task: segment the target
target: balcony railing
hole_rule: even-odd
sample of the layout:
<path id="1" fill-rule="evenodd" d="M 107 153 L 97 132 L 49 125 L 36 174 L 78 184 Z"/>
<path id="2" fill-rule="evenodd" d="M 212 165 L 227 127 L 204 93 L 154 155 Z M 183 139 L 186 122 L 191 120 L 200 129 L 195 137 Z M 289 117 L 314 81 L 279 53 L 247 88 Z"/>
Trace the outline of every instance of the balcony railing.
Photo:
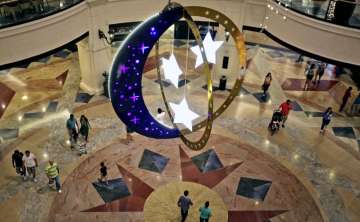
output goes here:
<path id="1" fill-rule="evenodd" d="M 350 27 L 355 28 L 360 28 L 360 0 L 273 0 L 275 1 L 283 6 L 302 14 L 336 24 Z"/>
<path id="2" fill-rule="evenodd" d="M 45 17 L 64 10 L 77 4 L 84 0 L 0 0 L 0 28 L 3 28 L 20 24 L 41 18 Z"/>

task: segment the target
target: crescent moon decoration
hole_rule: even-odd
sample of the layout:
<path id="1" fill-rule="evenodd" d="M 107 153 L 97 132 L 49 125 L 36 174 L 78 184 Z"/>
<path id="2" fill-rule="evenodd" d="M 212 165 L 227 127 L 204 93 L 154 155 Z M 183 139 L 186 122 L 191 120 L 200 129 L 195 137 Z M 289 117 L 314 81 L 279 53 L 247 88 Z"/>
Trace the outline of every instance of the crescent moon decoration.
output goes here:
<path id="1" fill-rule="evenodd" d="M 243 81 L 243 77 L 237 80 L 225 102 L 213 114 L 213 109 L 212 82 L 210 70 L 203 45 L 201 39 L 199 31 L 191 16 L 200 16 L 215 20 L 224 26 L 231 34 L 235 41 L 239 56 L 240 64 L 244 66 L 246 62 L 246 50 L 243 36 L 241 32 L 231 20 L 221 13 L 211 9 L 203 7 L 183 7 L 176 3 L 170 3 L 163 11 L 149 18 L 137 27 L 125 40 L 120 47 L 114 58 L 110 73 L 109 89 L 111 101 L 116 112 L 119 117 L 129 128 L 142 135 L 153 138 L 164 139 L 180 137 L 187 146 L 194 150 L 200 150 L 206 145 L 211 133 L 213 120 L 217 118 L 231 103 L 238 94 L 241 85 Z M 207 76 L 208 96 L 208 115 L 206 119 L 193 127 L 194 131 L 205 127 L 204 133 L 199 140 L 194 142 L 190 141 L 184 136 L 191 132 L 187 130 L 180 131 L 175 124 L 173 129 L 165 126 L 155 120 L 148 110 L 143 99 L 141 88 L 142 72 L 147 58 L 152 48 L 156 45 L 156 49 L 158 78 L 161 79 L 160 74 L 158 48 L 157 42 L 165 31 L 172 25 L 183 17 L 191 29 L 202 52 L 201 54 L 204 62 L 204 72 Z M 162 81 L 160 81 L 161 92 L 168 114 L 173 123 L 174 118 L 170 111 L 168 103 L 163 88 Z"/>

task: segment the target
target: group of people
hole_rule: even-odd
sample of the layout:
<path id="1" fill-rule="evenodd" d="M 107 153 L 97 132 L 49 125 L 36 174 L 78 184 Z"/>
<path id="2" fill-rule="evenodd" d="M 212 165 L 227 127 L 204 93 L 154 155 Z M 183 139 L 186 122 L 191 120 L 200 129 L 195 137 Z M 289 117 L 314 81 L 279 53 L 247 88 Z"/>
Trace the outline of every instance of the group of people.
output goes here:
<path id="1" fill-rule="evenodd" d="M 22 177 L 24 181 L 29 177 L 31 177 L 33 182 L 37 182 L 37 174 L 38 162 L 36 156 L 28 150 L 26 150 L 24 155 L 20 150 L 15 150 L 12 156 L 12 164 L 16 171 L 16 173 Z M 80 134 L 85 142 L 88 142 L 88 137 L 90 126 L 88 119 L 83 115 L 80 118 L 80 128 L 76 119 L 72 113 L 70 116 L 66 123 L 66 127 L 68 132 L 72 149 L 76 145 L 79 135 Z M 48 185 L 51 187 L 55 186 L 56 189 L 60 194 L 61 192 L 60 171 L 58 165 L 51 159 L 49 159 L 48 163 L 44 169 L 44 171 L 49 180 Z"/>
<path id="2" fill-rule="evenodd" d="M 185 222 L 188 215 L 189 210 L 193 203 L 189 196 L 189 191 L 187 190 L 185 190 L 178 200 L 177 204 L 180 208 L 181 218 L 181 222 Z M 209 201 L 207 201 L 203 204 L 205 205 L 199 208 L 200 215 L 199 213 L 200 222 L 209 222 L 210 217 L 212 216 L 212 212 L 211 210 Z"/>
<path id="3" fill-rule="evenodd" d="M 291 100 L 287 100 L 287 101 L 281 104 L 278 109 L 277 108 L 273 114 L 271 121 L 268 127 L 269 127 L 272 136 L 276 131 L 280 130 L 280 125 L 282 125 L 283 129 L 285 127 L 285 123 L 291 110 L 292 110 Z M 324 135 L 326 128 L 329 124 L 333 115 L 333 111 L 332 107 L 328 107 L 323 113 L 322 118 L 322 123 L 320 129 L 320 133 Z M 340 107 L 339 112 L 342 112 L 348 101 L 348 100 L 351 96 L 352 87 L 348 87 L 348 88 L 345 92 L 343 97 L 341 106 Z"/>
<path id="4" fill-rule="evenodd" d="M 70 143 L 72 150 L 77 145 L 79 136 L 79 134 L 82 141 L 80 142 L 79 147 L 80 154 L 85 153 L 86 153 L 86 143 L 88 142 L 88 138 L 89 132 L 91 127 L 89 121 L 85 115 L 81 115 L 80 120 L 80 128 L 77 121 L 74 115 L 70 113 L 70 116 L 66 123 L 66 127 L 68 132 Z"/>
<path id="5" fill-rule="evenodd" d="M 33 182 L 37 182 L 36 175 L 37 175 L 36 170 L 37 172 L 38 162 L 36 156 L 28 150 L 25 151 L 25 155 L 21 152 L 19 150 L 15 150 L 12 156 L 12 164 L 16 171 L 16 173 L 22 177 L 24 181 L 27 180 L 27 177 L 31 177 L 33 181 Z M 47 165 L 44 170 L 46 175 L 47 176 L 49 180 L 48 184 L 51 188 L 55 183 L 56 190 L 60 193 L 61 193 L 61 186 L 60 177 L 59 173 L 60 173 L 58 165 L 52 160 L 49 160 Z"/>
<path id="6" fill-rule="evenodd" d="M 311 86 L 312 84 L 315 88 L 316 87 L 320 84 L 320 81 L 325 72 L 326 66 L 327 66 L 326 63 L 316 63 L 318 64 L 309 61 L 308 64 L 307 69 L 306 67 L 305 72 L 306 80 L 304 86 L 304 90 L 308 90 Z"/>

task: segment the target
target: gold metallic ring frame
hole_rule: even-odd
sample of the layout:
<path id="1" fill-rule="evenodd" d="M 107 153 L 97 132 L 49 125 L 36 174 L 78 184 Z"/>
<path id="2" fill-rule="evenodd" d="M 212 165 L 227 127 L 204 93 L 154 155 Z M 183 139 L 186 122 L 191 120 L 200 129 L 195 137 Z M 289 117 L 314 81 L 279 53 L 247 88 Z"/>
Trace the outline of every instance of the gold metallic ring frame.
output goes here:
<path id="1" fill-rule="evenodd" d="M 196 6 L 184 7 L 184 18 L 191 29 L 200 48 L 205 66 L 204 65 L 204 70 L 207 77 L 208 105 L 208 115 L 207 119 L 197 124 L 193 127 L 194 131 L 198 130 L 204 127 L 206 127 L 200 139 L 194 142 L 187 139 L 184 135 L 191 133 L 189 130 L 182 130 L 180 136 L 183 142 L 192 150 L 200 150 L 206 145 L 211 133 L 213 120 L 222 114 L 232 102 L 239 93 L 244 77 L 242 76 L 237 79 L 229 95 L 222 105 L 213 114 L 213 94 L 212 79 L 210 69 L 200 35 L 198 28 L 192 18 L 192 16 L 199 16 L 214 20 L 225 27 L 229 32 L 235 41 L 241 66 L 246 66 L 246 51 L 245 42 L 242 34 L 236 25 L 225 15 L 219 12 L 209 8 Z M 163 85 L 161 79 L 161 75 L 159 63 L 159 47 L 157 43 L 156 50 L 157 72 L 161 90 L 162 97 L 164 101 L 167 112 L 174 126 L 177 127 L 173 122 L 174 118 L 170 111 L 170 110 L 164 91 Z"/>

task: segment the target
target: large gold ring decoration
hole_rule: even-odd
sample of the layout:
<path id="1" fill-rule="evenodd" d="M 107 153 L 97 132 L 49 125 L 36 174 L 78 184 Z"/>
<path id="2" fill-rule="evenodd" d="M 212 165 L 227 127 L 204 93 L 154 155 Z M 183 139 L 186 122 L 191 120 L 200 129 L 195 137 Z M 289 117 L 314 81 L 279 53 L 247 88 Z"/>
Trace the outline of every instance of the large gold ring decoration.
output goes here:
<path id="1" fill-rule="evenodd" d="M 203 71 L 207 78 L 208 115 L 206 119 L 198 123 L 193 127 L 194 131 L 201 129 L 205 127 L 205 129 L 200 139 L 196 141 L 191 141 L 184 135 L 191 133 L 189 130 L 180 130 L 181 134 L 180 137 L 187 147 L 193 150 L 200 150 L 206 145 L 211 133 L 212 129 L 213 120 L 220 116 L 230 105 L 239 92 L 245 76 L 239 76 L 230 92 L 230 94 L 215 112 L 213 112 L 213 91 L 212 78 L 209 64 L 206 56 L 205 51 L 198 28 L 192 18 L 194 16 L 204 17 L 217 22 L 223 26 L 230 34 L 234 40 L 237 49 L 240 65 L 246 67 L 246 50 L 244 38 L 238 27 L 225 15 L 215 10 L 209 8 L 196 6 L 192 6 L 190 7 L 184 7 L 184 12 L 183 16 L 195 37 L 197 43 L 201 50 L 201 54 L 204 62 Z M 162 97 L 168 114 L 172 122 L 173 122 L 174 118 L 170 110 L 168 102 L 164 92 L 164 87 L 161 80 L 161 73 L 159 63 L 159 47 L 157 43 L 156 48 L 157 73 L 160 85 Z M 173 123 L 175 129 L 177 125 Z"/>

